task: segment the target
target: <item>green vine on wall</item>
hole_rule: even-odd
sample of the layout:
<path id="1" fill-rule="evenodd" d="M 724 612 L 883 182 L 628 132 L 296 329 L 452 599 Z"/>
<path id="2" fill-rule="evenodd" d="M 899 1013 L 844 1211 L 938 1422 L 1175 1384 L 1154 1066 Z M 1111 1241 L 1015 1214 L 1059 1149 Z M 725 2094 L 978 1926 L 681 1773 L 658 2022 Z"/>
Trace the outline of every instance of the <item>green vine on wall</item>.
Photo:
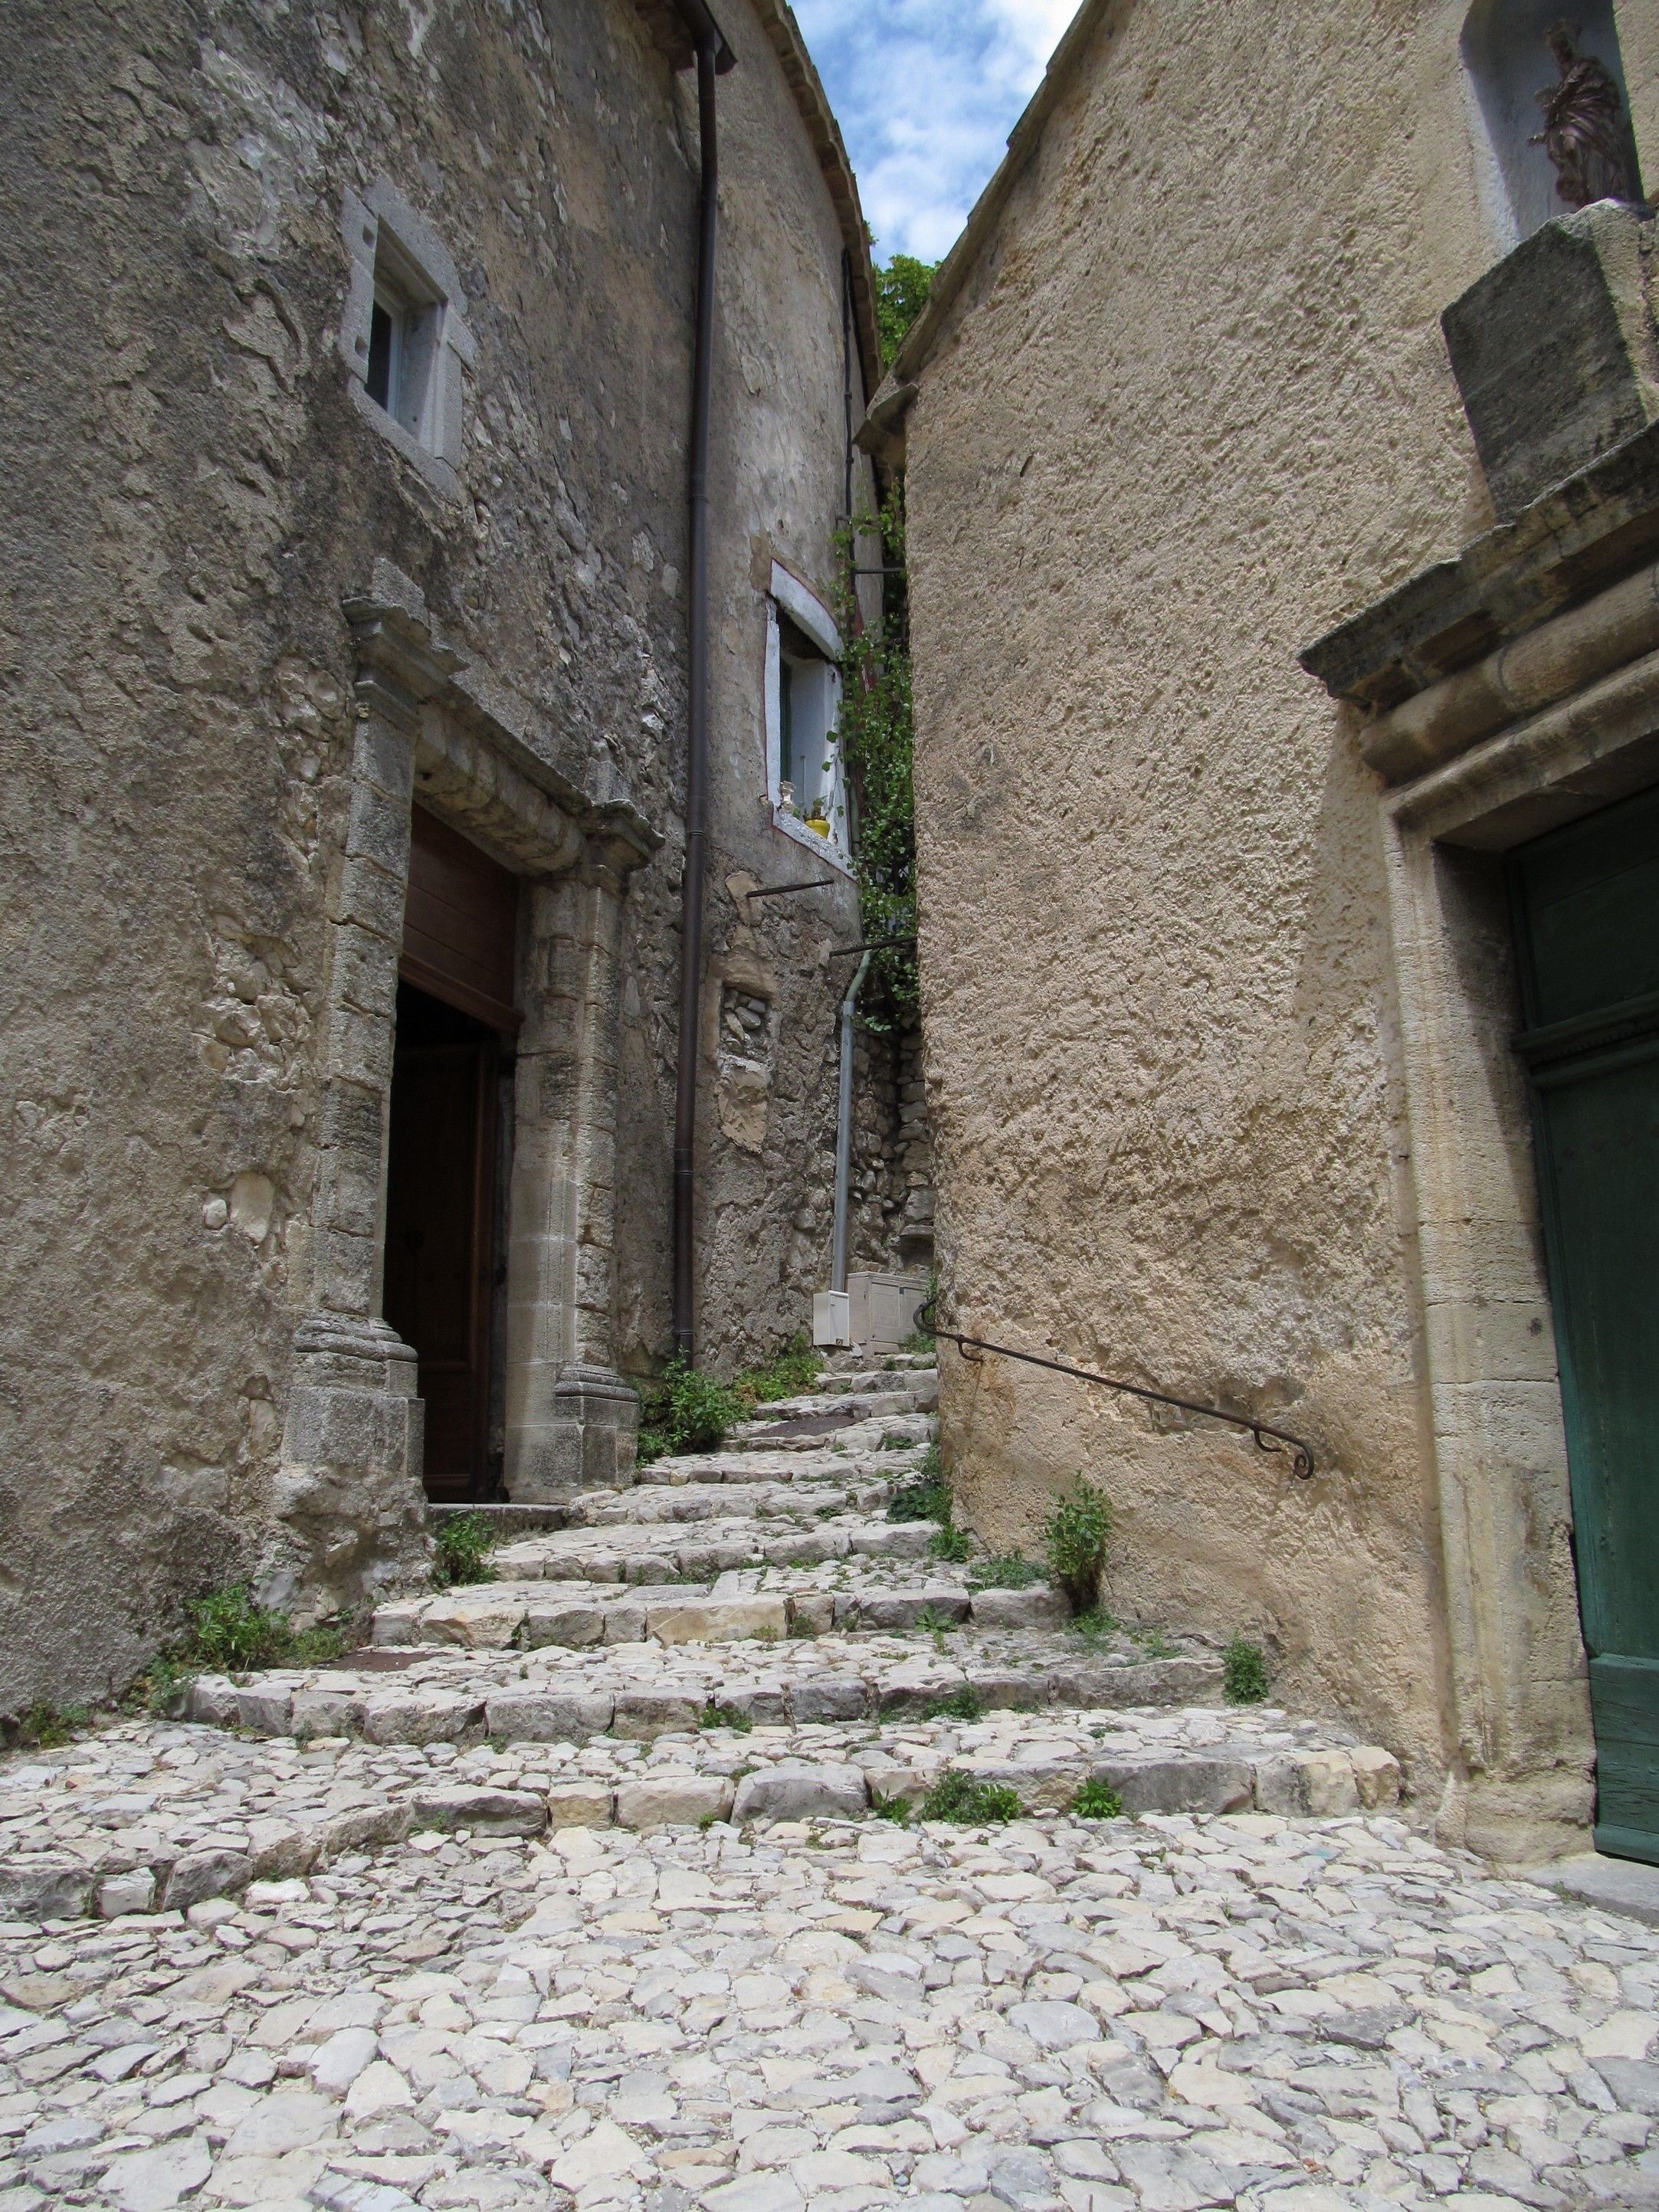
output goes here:
<path id="1" fill-rule="evenodd" d="M 890 491 L 878 517 L 860 515 L 836 534 L 837 620 L 843 637 L 842 693 L 838 724 L 841 750 L 853 792 L 854 867 L 860 888 L 862 937 L 867 945 L 895 937 L 911 940 L 876 951 L 860 1003 L 861 1016 L 870 1028 L 890 1034 L 914 1026 L 919 1017 L 919 976 L 914 941 L 916 926 L 915 811 L 912 779 L 914 730 L 906 580 L 902 479 Z M 878 538 L 884 568 L 881 614 L 871 623 L 862 620 L 856 590 L 860 543 L 867 554 L 872 537 Z"/>

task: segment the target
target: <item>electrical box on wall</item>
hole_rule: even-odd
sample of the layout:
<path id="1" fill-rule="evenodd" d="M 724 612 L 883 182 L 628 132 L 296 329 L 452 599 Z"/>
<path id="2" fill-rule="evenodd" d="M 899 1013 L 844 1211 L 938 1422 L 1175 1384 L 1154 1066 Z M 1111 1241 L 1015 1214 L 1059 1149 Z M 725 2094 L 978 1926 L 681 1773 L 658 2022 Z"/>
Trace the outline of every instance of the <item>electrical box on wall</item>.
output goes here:
<path id="1" fill-rule="evenodd" d="M 848 1346 L 854 1341 L 850 1332 L 848 1294 L 845 1292 L 825 1291 L 814 1294 L 812 1314 L 812 1343 L 817 1348 L 830 1348 Z"/>
<path id="2" fill-rule="evenodd" d="M 908 1277 L 888 1273 L 859 1273 L 848 1275 L 851 1343 L 881 1351 L 896 1351 L 915 1333 L 917 1316 L 927 1297 L 927 1285 Z"/>

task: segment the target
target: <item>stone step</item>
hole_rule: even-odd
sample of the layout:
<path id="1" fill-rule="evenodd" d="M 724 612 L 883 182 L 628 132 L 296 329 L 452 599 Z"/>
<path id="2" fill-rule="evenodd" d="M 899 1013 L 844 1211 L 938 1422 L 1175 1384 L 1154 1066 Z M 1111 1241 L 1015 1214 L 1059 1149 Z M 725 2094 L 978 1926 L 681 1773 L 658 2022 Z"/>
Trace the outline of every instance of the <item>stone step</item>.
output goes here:
<path id="1" fill-rule="evenodd" d="M 815 1474 L 791 1483 L 771 1478 L 744 1483 L 734 1475 L 726 1480 L 645 1485 L 626 1490 L 591 1493 L 556 1525 L 588 1529 L 732 1518 L 808 1520 L 851 1510 L 867 1513 L 883 1510 L 909 1468 L 854 1474 L 838 1461 L 835 1474 Z"/>
<path id="2" fill-rule="evenodd" d="M 471 1586 L 377 1610 L 373 1641 L 381 1648 L 453 1647 L 474 1650 L 628 1644 L 648 1640 L 672 1645 L 811 1638 L 832 1632 L 947 1630 L 964 1623 L 1000 1630 L 1060 1630 L 1067 1620 L 1065 1601 L 1045 1584 L 1018 1589 L 975 1589 L 961 1572 L 945 1568 L 919 1577 L 915 1565 L 895 1555 L 886 1561 L 859 1561 L 837 1584 L 811 1578 L 805 1568 L 729 1571 L 708 1582 L 560 1578 Z M 879 1523 L 875 1533 L 901 1539 L 929 1534 L 925 1524 L 890 1529 Z M 628 1567 L 656 1566 L 657 1559 L 635 1558 Z"/>
<path id="3" fill-rule="evenodd" d="M 800 1395 L 756 1407 L 754 1423 L 777 1422 L 793 1423 L 826 1416 L 866 1420 L 938 1410 L 938 1384 L 936 1374 L 906 1380 L 901 1388 L 858 1392 L 829 1391 Z"/>
<path id="4" fill-rule="evenodd" d="M 193 1726 L 169 1730 L 169 1763 L 141 1788 L 110 1778 L 100 1790 L 82 1752 L 11 1768 L 0 1789 L 9 1849 L 0 1869 L 0 1916 L 35 1920 L 188 1910 L 259 1881 L 291 1881 L 331 1860 L 427 1834 L 532 1836 L 556 1828 L 815 1821 L 919 1809 L 946 1769 L 1012 1789 L 1024 1810 L 1069 1808 L 1085 1781 L 1109 1784 L 1128 1816 L 1182 1814 L 1338 1817 L 1397 1802 L 1400 1769 L 1388 1753 L 1267 1707 L 1238 1713 L 1128 1708 L 1044 1716 L 1002 1712 L 970 1723 L 940 1718 L 877 1727 L 827 1720 L 806 1731 L 759 1718 L 744 1729 L 735 1711 L 641 1742 L 642 1729 L 619 1711 L 613 1735 L 561 1741 L 513 1735 L 508 1709 L 494 1741 L 315 1741 L 304 1753 L 254 1745 Z M 234 1686 L 203 1681 L 197 1701 L 205 1709 L 223 1705 Z M 247 1777 L 264 1784 L 250 1802 Z"/>
<path id="5" fill-rule="evenodd" d="M 819 1376 L 818 1389 L 826 1393 L 854 1395 L 901 1388 L 930 1388 L 936 1393 L 938 1386 L 938 1368 L 932 1355 L 914 1360 L 908 1355 L 904 1361 L 844 1370 L 828 1368 Z"/>
<path id="6" fill-rule="evenodd" d="M 609 1731 L 640 1737 L 690 1726 L 710 1703 L 769 1723 L 866 1721 L 923 1714 L 937 1705 L 988 1711 L 1218 1704 L 1222 1668 L 1214 1650 L 1193 1637 L 1173 1656 L 1151 1659 L 1127 1637 L 1097 1646 L 1070 1632 L 966 1627 L 926 1639 L 887 1631 L 848 1632 L 833 1627 L 812 1638 L 672 1641 L 665 1638 L 580 1647 L 548 1644 L 521 1650 L 496 1644 L 374 1646 L 330 1668 L 271 1670 L 245 1680 L 203 1676 L 190 1692 L 189 1717 L 275 1735 L 363 1735 L 379 1742 L 463 1741 L 487 1733 L 572 1741 Z M 752 1625 L 768 1604 L 782 1612 L 776 1600 L 750 1601 Z"/>
<path id="7" fill-rule="evenodd" d="M 932 1413 L 902 1410 L 877 1417 L 864 1413 L 861 1401 L 858 1416 L 849 1421 L 840 1408 L 789 1419 L 756 1419 L 736 1425 L 726 1439 L 728 1450 L 815 1453 L 826 1449 L 825 1438 L 834 1439 L 830 1447 L 845 1454 L 864 1454 L 886 1449 L 925 1446 L 937 1437 L 937 1419 Z"/>

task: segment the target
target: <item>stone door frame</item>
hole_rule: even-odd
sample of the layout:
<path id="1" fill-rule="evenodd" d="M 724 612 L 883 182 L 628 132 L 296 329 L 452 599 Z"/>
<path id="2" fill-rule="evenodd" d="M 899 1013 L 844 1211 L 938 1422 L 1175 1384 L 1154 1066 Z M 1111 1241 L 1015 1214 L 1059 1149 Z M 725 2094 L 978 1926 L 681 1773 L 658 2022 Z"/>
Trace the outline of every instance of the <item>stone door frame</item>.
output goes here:
<path id="1" fill-rule="evenodd" d="M 1437 1483 L 1455 1738 L 1464 1773 L 1453 1776 L 1444 1825 L 1455 1836 L 1509 1856 L 1526 1830 L 1589 1822 L 1594 1748 L 1571 1541 L 1571 1512 L 1553 1316 L 1546 1279 L 1529 1108 L 1522 1070 L 1509 1042 L 1521 1022 L 1502 855 L 1510 848 L 1659 780 L 1659 654 L 1634 662 L 1382 796 L 1381 813 L 1401 1029 L 1432 1461 Z"/>
<path id="2" fill-rule="evenodd" d="M 417 799 L 524 878 L 518 972 L 525 1023 L 518 1038 L 507 1256 L 507 1487 L 516 1501 L 629 1480 L 637 1417 L 635 1394 L 614 1368 L 612 1340 L 617 1034 L 623 906 L 629 876 L 661 843 L 599 753 L 573 757 L 535 713 L 442 639 L 416 585 L 381 561 L 368 589 L 344 602 L 356 652 L 356 726 L 347 830 L 331 899 L 320 1131 L 313 1214 L 312 1305 L 296 1331 L 276 1503 L 288 1540 L 263 1578 L 267 1591 L 316 1614 L 359 1602 L 422 1567 L 427 1551 L 416 1358 L 381 1317 L 392 1055 L 413 805 Z"/>

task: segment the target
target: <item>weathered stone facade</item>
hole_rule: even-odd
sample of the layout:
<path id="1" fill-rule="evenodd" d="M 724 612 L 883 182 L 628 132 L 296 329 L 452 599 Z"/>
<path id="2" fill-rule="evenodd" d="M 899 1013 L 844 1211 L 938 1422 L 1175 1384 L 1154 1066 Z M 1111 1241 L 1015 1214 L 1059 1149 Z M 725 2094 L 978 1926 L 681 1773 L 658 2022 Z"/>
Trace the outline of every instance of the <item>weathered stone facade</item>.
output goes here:
<path id="1" fill-rule="evenodd" d="M 3 101 L 8 404 L 5 1009 L 5 1448 L 0 1470 L 0 1711 L 118 1686 L 176 1622 L 179 1599 L 246 1572 L 304 1610 L 349 1603 L 422 1564 L 419 1398 L 410 1352 L 380 1317 L 386 1109 L 412 802 L 449 822 L 520 881 L 503 1423 L 507 1484 L 526 1495 L 612 1474 L 631 1456 L 634 1375 L 669 1351 L 667 1258 L 686 714 L 686 477 L 698 172 L 696 107 L 676 10 L 606 0 L 444 12 L 97 5 L 10 9 Z M 794 1223 L 832 1178 L 837 946 L 858 935 L 856 892 L 826 848 L 775 828 L 765 750 L 769 588 L 775 562 L 827 602 L 838 518 L 870 500 L 868 465 L 845 443 L 876 371 L 867 252 L 846 158 L 786 6 L 736 0 L 720 16 L 738 65 L 719 80 L 722 180 L 714 377 L 710 859 L 698 1172 L 699 1356 L 726 1364 L 805 1325 L 829 1248 Z M 372 315 L 386 257 L 411 301 L 398 402 L 374 400 Z M 769 1046 L 733 1102 L 717 1038 L 727 986 L 768 1005 Z M 820 878 L 827 888 L 750 905 L 745 886 Z"/>
<path id="2" fill-rule="evenodd" d="M 1454 1837 L 1516 1854 L 1554 1847 L 1589 1814 L 1590 1752 L 1560 1417 L 1509 974 L 1492 883 L 1434 857 L 1497 787 L 1486 749 L 1457 800 L 1372 753 L 1364 718 L 1528 629 L 1644 557 L 1638 405 L 1601 441 L 1628 441 L 1622 483 L 1573 478 L 1553 507 L 1476 453 L 1438 318 L 1511 247 L 1458 7 L 1113 4 L 1083 9 L 862 432 L 872 449 L 908 456 L 923 988 L 948 1316 L 963 1329 L 1283 1425 L 1314 1445 L 1313 1482 L 1225 1427 L 1000 1360 L 943 1362 L 944 1450 L 971 1522 L 1000 1540 L 1031 1540 L 1051 1494 L 1080 1471 L 1107 1487 L 1119 1518 L 1108 1601 L 1131 1618 L 1195 1620 L 1266 1642 L 1287 1694 L 1345 1710 L 1396 1751 Z M 1396 586 L 1401 623 L 1444 615 L 1437 659 L 1413 633 L 1389 695 L 1321 667 L 1341 708 L 1297 665 L 1308 641 Z M 1645 174 L 1659 174 L 1659 76 L 1651 10 L 1613 9 Z M 1565 708 L 1549 776 L 1583 771 L 1587 714 Z M 1632 786 L 1630 755 L 1567 792 L 1567 808 Z M 1525 720 L 1520 693 L 1463 732 Z M 1623 214 L 1633 268 L 1651 236 Z"/>

